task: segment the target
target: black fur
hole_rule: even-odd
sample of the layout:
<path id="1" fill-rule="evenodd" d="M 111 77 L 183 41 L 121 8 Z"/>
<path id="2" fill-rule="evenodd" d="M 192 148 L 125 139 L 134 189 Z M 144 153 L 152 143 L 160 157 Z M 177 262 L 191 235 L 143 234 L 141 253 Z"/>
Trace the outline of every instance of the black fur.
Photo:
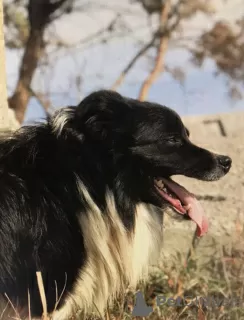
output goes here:
<path id="1" fill-rule="evenodd" d="M 83 100 L 77 107 L 61 110 L 45 124 L 22 128 L 9 139 L 0 141 L 0 293 L 6 293 L 11 301 L 21 309 L 25 309 L 27 305 L 27 290 L 30 289 L 32 316 L 41 315 L 42 310 L 36 280 L 36 271 L 41 271 L 44 279 L 49 311 L 53 310 L 56 299 L 55 280 L 60 293 L 67 279 L 66 293 L 72 288 L 78 273 L 86 261 L 86 254 L 83 237 L 78 221 L 78 215 L 86 214 L 86 202 L 77 189 L 77 176 L 81 180 L 101 210 L 106 206 L 105 196 L 107 188 L 113 192 L 120 217 L 129 232 L 134 229 L 134 206 L 140 202 L 146 202 L 161 208 L 167 205 L 154 189 L 154 177 L 167 177 L 178 174 L 209 181 L 219 179 L 229 171 L 231 163 L 230 157 L 214 154 L 191 143 L 189 139 L 189 133 L 182 123 L 180 117 L 171 109 L 152 103 L 128 99 L 116 93 L 107 91 L 100 91 L 92 94 Z"/>

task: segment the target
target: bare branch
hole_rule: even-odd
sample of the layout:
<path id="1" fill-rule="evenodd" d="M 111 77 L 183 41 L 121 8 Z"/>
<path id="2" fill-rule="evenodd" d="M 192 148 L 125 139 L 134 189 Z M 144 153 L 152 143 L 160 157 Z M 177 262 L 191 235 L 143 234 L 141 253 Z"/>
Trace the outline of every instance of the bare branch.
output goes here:
<path id="1" fill-rule="evenodd" d="M 116 90 L 121 84 L 124 80 L 129 71 L 130 71 L 140 57 L 141 57 L 154 45 L 155 41 L 157 38 L 165 35 L 165 29 L 163 24 L 162 26 L 162 21 L 160 21 L 160 25 L 158 29 L 154 34 L 151 40 L 142 47 L 132 59 L 121 73 L 120 75 L 114 83 L 111 88 L 112 90 Z M 177 4 L 172 8 L 171 12 L 170 9 L 163 6 L 162 11 L 161 11 L 164 16 L 167 12 L 166 10 L 168 10 L 168 17 L 165 19 L 168 20 L 176 15 L 177 17 L 174 23 L 169 27 L 167 31 L 168 33 L 172 33 L 176 28 L 179 24 L 181 20 L 180 17 L 178 10 L 178 4 Z M 162 68 L 160 68 L 160 69 L 162 73 Z M 163 16 L 162 19 L 164 19 Z"/>
<path id="2" fill-rule="evenodd" d="M 35 92 L 32 88 L 29 87 L 28 89 L 31 95 L 31 96 L 35 97 L 40 104 L 43 108 L 46 113 L 47 111 L 50 107 L 51 106 L 51 102 L 47 99 L 43 98 L 43 95 Z"/>
<path id="3" fill-rule="evenodd" d="M 136 54 L 133 58 L 128 64 L 114 83 L 111 88 L 111 90 L 116 90 L 121 84 L 128 73 L 132 68 L 140 57 L 144 55 L 154 44 L 157 37 L 155 33 L 151 40 L 142 47 Z"/>
<path id="4" fill-rule="evenodd" d="M 29 0 L 28 8 L 28 12 L 30 27 L 30 31 L 28 39 L 25 48 L 20 67 L 19 76 L 16 87 L 13 94 L 9 99 L 9 107 L 13 109 L 15 113 L 17 120 L 21 123 L 23 121 L 28 102 L 31 95 L 29 89 L 33 77 L 39 62 L 44 53 L 45 44 L 44 41 L 44 33 L 45 29 L 51 21 L 51 16 L 55 10 L 54 11 L 54 7 L 57 11 L 61 6 L 69 0 L 60 0 L 54 4 L 49 0 Z"/>
<path id="5" fill-rule="evenodd" d="M 43 280 L 41 272 L 37 271 L 39 272 L 36 272 L 38 287 L 40 296 L 43 309 L 43 320 L 47 320 L 49 319 L 47 309 L 47 304 L 45 291 L 44 287 Z"/>
<path id="6" fill-rule="evenodd" d="M 52 3 L 49 4 L 50 8 L 50 12 L 49 10 L 50 14 L 51 14 L 61 7 L 67 0 L 59 0 L 59 1 Z"/>
<path id="7" fill-rule="evenodd" d="M 4 22 L 3 7 L 3 3 L 4 2 L 0 1 L 0 41 L 1 39 L 0 46 L 0 56 L 1 54 L 0 67 L 1 72 L 0 75 L 0 95 L 1 99 L 0 108 L 0 125 L 1 129 L 7 129 L 9 121 L 8 116 L 8 109 L 7 96 L 6 75 L 5 69 L 6 65 L 5 51 L 4 30 Z"/>
<path id="8" fill-rule="evenodd" d="M 149 90 L 154 81 L 157 79 L 158 75 L 162 72 L 164 65 L 164 59 L 165 53 L 168 47 L 168 42 L 169 36 L 168 32 L 161 32 L 160 42 L 158 48 L 157 55 L 154 68 L 153 69 L 147 78 L 142 85 L 139 95 L 139 100 L 143 101 L 144 100 L 146 99 Z M 162 10 L 160 20 L 160 26 L 162 30 L 165 29 L 165 25 L 168 19 L 168 16 L 170 8 L 170 0 L 168 0 Z"/>
<path id="9" fill-rule="evenodd" d="M 115 24 L 120 16 L 120 14 L 117 14 L 114 19 L 110 22 L 109 23 L 106 27 L 102 28 L 96 32 L 82 39 L 79 44 L 84 44 L 95 39 L 100 36 L 106 32 L 111 32 L 113 29 Z"/>

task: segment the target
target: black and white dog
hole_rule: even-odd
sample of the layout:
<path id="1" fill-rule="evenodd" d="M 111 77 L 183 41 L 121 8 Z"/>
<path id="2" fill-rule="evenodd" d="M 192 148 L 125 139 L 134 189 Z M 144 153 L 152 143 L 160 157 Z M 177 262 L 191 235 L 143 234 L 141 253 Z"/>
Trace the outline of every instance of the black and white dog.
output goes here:
<path id="1" fill-rule="evenodd" d="M 117 93 L 108 91 L 98 91 L 85 98 L 78 106 L 61 109 L 44 124 L 22 128 L 7 139 L 0 142 L 0 290 L 2 302 L 9 299 L 21 315 L 26 317 L 29 302 L 33 319 L 42 315 L 42 307 L 36 279 L 36 271 L 41 271 L 43 278 L 49 313 L 56 309 L 52 316 L 56 320 L 68 319 L 80 312 L 87 313 L 94 311 L 103 312 L 105 307 L 128 285 L 135 286 L 161 249 L 163 213 L 166 207 L 171 206 L 182 216 L 192 219 L 197 225 L 199 235 L 205 234 L 208 227 L 201 208 L 194 196 L 170 178 L 173 175 L 183 175 L 206 181 L 218 180 L 228 172 L 231 166 L 231 159 L 227 156 L 214 154 L 191 143 L 189 139 L 189 133 L 176 113 L 170 109 L 153 103 L 139 101 L 123 97 Z"/>

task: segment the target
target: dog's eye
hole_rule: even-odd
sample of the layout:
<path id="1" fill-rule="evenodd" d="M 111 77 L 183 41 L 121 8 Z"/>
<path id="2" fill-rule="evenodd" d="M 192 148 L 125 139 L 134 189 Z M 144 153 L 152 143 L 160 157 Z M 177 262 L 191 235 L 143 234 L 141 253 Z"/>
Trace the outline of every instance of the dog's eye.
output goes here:
<path id="1" fill-rule="evenodd" d="M 179 146 L 182 145 L 182 140 L 180 138 L 174 137 L 169 137 L 167 140 L 167 142 L 171 145 L 175 145 Z"/>

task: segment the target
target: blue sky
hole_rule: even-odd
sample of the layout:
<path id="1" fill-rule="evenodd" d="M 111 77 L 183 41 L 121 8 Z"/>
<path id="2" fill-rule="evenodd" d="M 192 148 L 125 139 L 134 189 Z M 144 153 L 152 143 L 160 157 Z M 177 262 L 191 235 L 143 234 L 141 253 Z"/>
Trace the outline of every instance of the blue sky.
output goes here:
<path id="1" fill-rule="evenodd" d="M 214 74 L 215 69 L 213 63 L 207 61 L 201 69 L 192 67 L 188 61 L 186 54 L 180 51 L 166 57 L 169 65 L 185 65 L 185 80 L 182 85 L 166 73 L 162 74 L 150 89 L 148 100 L 154 101 L 158 103 L 166 105 L 172 108 L 182 115 L 200 114 L 204 114 L 224 112 L 229 112 L 237 110 L 244 110 L 244 105 L 243 101 L 236 102 L 229 99 L 227 91 L 226 80 L 224 76 L 215 77 Z M 89 51 L 92 57 L 91 65 L 84 68 L 83 73 L 84 78 L 85 78 L 81 96 L 78 95 L 74 87 L 69 88 L 69 94 L 61 94 L 61 92 L 67 92 L 68 82 L 66 74 L 72 74 L 74 67 L 69 59 L 61 61 L 54 74 L 52 86 L 54 92 L 60 92 L 60 94 L 55 94 L 52 97 L 54 108 L 71 104 L 77 104 L 82 97 L 94 90 L 110 87 L 126 63 L 117 60 L 116 57 L 108 57 L 100 61 L 96 61 L 97 54 Z M 145 79 L 150 69 L 148 62 L 142 59 L 135 67 L 118 90 L 122 94 L 130 97 L 137 98 L 142 81 Z M 26 121 L 32 121 L 45 116 L 41 107 L 33 98 L 29 105 L 26 116 Z M 97 70 L 103 75 L 101 76 L 96 75 Z M 84 57 L 80 56 L 78 60 L 83 61 Z M 133 55 L 127 50 L 128 57 Z M 103 52 L 102 48 L 96 52 Z"/>

